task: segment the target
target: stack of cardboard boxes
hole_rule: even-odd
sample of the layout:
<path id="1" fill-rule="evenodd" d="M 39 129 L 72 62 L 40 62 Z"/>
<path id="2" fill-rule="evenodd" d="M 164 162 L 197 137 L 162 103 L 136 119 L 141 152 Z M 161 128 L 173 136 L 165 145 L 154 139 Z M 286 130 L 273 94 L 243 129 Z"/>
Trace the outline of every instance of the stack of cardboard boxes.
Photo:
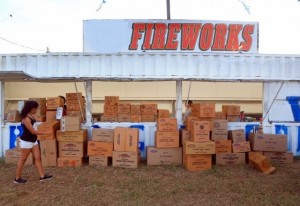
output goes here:
<path id="1" fill-rule="evenodd" d="M 238 105 L 222 105 L 222 112 L 225 113 L 226 117 L 226 118 L 228 121 L 229 122 L 238 122 L 240 119 L 240 106 Z"/>
<path id="2" fill-rule="evenodd" d="M 142 122 L 155 122 L 157 117 L 157 104 L 147 103 L 143 104 L 140 105 L 141 114 L 141 118 Z"/>
<path id="3" fill-rule="evenodd" d="M 66 93 L 66 109 L 67 107 L 66 115 L 69 116 L 75 116 L 80 117 L 82 122 L 85 120 L 81 118 L 85 118 L 85 102 L 84 100 L 81 92 L 77 92 L 79 93 Z"/>
<path id="4" fill-rule="evenodd" d="M 83 158 L 86 154 L 87 142 L 87 138 L 88 134 L 86 129 L 81 129 L 81 118 L 77 116 L 62 116 L 60 123 L 60 130 L 57 131 L 58 148 L 59 152 L 59 156 L 57 160 L 58 167 L 69 166 L 81 166 L 83 163 Z"/>
<path id="5" fill-rule="evenodd" d="M 114 130 L 114 148 L 112 162 L 113 160 L 113 167 L 132 168 L 136 168 L 139 166 L 140 160 L 140 153 L 138 148 L 139 146 L 139 129 L 135 128 L 116 127 Z"/>
<path id="6" fill-rule="evenodd" d="M 118 122 L 131 122 L 131 104 L 129 103 L 125 103 L 119 102 L 117 106 L 118 114 Z"/>
<path id="7" fill-rule="evenodd" d="M 179 145 L 179 132 L 177 124 L 177 119 L 175 118 L 158 118 L 157 121 L 157 129 L 155 139 L 155 147 L 147 147 L 147 165 L 166 165 L 170 164 L 177 165 L 181 165 L 182 163 L 182 149 Z M 166 114 L 164 115 L 160 115 L 163 116 L 169 116 Z"/>
<path id="8" fill-rule="evenodd" d="M 114 132 L 114 130 L 112 129 L 92 128 L 92 140 L 88 142 L 88 147 L 89 165 L 95 165 L 108 166 L 110 165 L 113 153 Z"/>
<path id="9" fill-rule="evenodd" d="M 118 120 L 118 109 L 119 97 L 117 96 L 105 96 L 104 113 L 105 114 L 101 116 L 101 121 L 104 122 L 117 122 Z"/>
<path id="10" fill-rule="evenodd" d="M 18 162 L 21 156 L 21 153 L 19 145 L 20 138 L 17 138 L 16 143 L 16 147 L 12 149 L 9 149 L 5 151 L 5 163 L 8 164 L 18 164 Z M 25 165 L 32 165 L 33 163 L 33 157 L 32 153 L 30 153 L 25 163 Z"/>
<path id="11" fill-rule="evenodd" d="M 141 106 L 136 104 L 131 104 L 131 108 L 130 112 L 131 116 L 130 115 L 131 122 L 140 122 L 142 121 L 141 110 Z"/>

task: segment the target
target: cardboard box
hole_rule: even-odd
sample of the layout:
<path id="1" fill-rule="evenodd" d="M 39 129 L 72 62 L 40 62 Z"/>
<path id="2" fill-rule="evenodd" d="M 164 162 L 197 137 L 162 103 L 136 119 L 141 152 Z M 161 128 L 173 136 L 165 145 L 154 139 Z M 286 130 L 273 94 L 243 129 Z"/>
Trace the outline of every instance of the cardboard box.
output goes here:
<path id="1" fill-rule="evenodd" d="M 63 116 L 60 121 L 60 127 L 61 131 L 79 131 L 81 128 L 81 118 L 77 116 L 74 117 L 70 116 Z"/>
<path id="2" fill-rule="evenodd" d="M 47 110 L 57 110 L 57 107 L 63 107 L 64 105 L 64 100 L 62 98 L 58 97 L 48 97 L 46 102 L 47 108 Z"/>
<path id="3" fill-rule="evenodd" d="M 114 151 L 125 151 L 126 137 L 126 128 L 124 127 L 116 127 L 114 130 Z"/>
<path id="4" fill-rule="evenodd" d="M 213 117 L 214 119 L 215 115 L 215 103 L 196 103 L 192 104 L 192 116 L 197 117 Z"/>
<path id="5" fill-rule="evenodd" d="M 216 154 L 219 153 L 231 153 L 232 151 L 232 141 L 230 140 L 215 140 L 215 148 L 216 146 L 215 150 Z"/>
<path id="6" fill-rule="evenodd" d="M 232 149 L 233 153 L 242 153 L 251 151 L 250 146 L 250 142 L 236 142 L 238 143 L 233 143 L 232 145 Z"/>
<path id="7" fill-rule="evenodd" d="M 155 114 L 142 114 L 141 117 L 141 121 L 144 122 L 155 122 L 156 121 Z"/>
<path id="8" fill-rule="evenodd" d="M 160 118 L 158 119 L 157 120 L 157 131 L 162 131 L 166 132 L 171 131 L 178 131 L 177 120 L 176 118 Z"/>
<path id="9" fill-rule="evenodd" d="M 130 111 L 131 115 L 141 115 L 141 112 L 140 105 L 131 105 L 131 107 Z"/>
<path id="10" fill-rule="evenodd" d="M 160 118 L 169 118 L 170 117 L 169 110 L 167 109 L 158 109 L 158 111 L 157 115 L 158 113 L 157 117 Z"/>
<path id="11" fill-rule="evenodd" d="M 112 161 L 112 158 L 111 157 L 103 156 L 89 156 L 89 165 L 97 165 L 106 167 L 110 165 L 111 165 Z"/>
<path id="12" fill-rule="evenodd" d="M 130 120 L 131 116 L 130 114 L 118 114 L 118 122 L 131 122 L 131 118 Z"/>
<path id="13" fill-rule="evenodd" d="M 37 130 L 40 131 L 50 133 L 49 135 L 38 135 L 38 140 L 51 140 L 56 138 L 56 130 L 59 130 L 60 126 L 60 122 L 58 121 L 52 121 L 50 122 L 44 122 L 41 124 L 37 126 Z"/>
<path id="14" fill-rule="evenodd" d="M 184 166 L 187 170 L 192 172 L 194 171 L 198 171 L 207 170 L 212 168 L 212 155 L 208 154 L 192 154 L 186 155 L 188 154 L 183 154 L 183 162 Z"/>
<path id="15" fill-rule="evenodd" d="M 21 121 L 21 117 L 19 111 L 17 110 L 12 110 L 7 113 L 7 118 L 5 119 L 9 122 L 19 122 Z"/>
<path id="16" fill-rule="evenodd" d="M 158 148 L 170 148 L 179 147 L 179 131 L 164 132 L 158 131 L 156 133 L 155 142 L 155 146 Z"/>
<path id="17" fill-rule="evenodd" d="M 83 158 L 81 157 L 58 157 L 57 162 L 58 167 L 73 167 L 82 166 L 83 164 Z"/>
<path id="18" fill-rule="evenodd" d="M 198 117 L 194 117 L 188 116 L 190 117 L 187 117 L 185 128 L 186 130 L 191 131 L 192 125 L 192 124 L 194 121 L 198 121 L 201 119 Z"/>
<path id="19" fill-rule="evenodd" d="M 78 99 L 82 102 L 83 101 L 82 94 L 83 93 L 79 92 L 77 93 L 66 93 L 66 101 L 70 101 L 74 100 L 78 101 Z"/>
<path id="20" fill-rule="evenodd" d="M 104 142 L 88 141 L 88 155 L 91 156 L 96 155 L 103 156 L 112 157 L 113 146 L 113 142 Z"/>
<path id="21" fill-rule="evenodd" d="M 184 144 L 183 149 L 185 154 L 215 154 L 215 142 L 211 141 L 207 142 L 193 142 L 188 140 L 184 142 Z"/>
<path id="22" fill-rule="evenodd" d="M 140 160 L 140 156 L 139 152 L 127 152 L 113 151 L 113 167 L 130 168 L 136 168 L 139 166 Z"/>
<path id="23" fill-rule="evenodd" d="M 118 120 L 118 116 L 112 116 L 102 115 L 101 118 L 101 122 L 117 122 Z"/>
<path id="24" fill-rule="evenodd" d="M 191 140 L 195 142 L 205 142 L 210 141 L 210 133 L 209 129 L 210 127 L 210 123 L 207 121 L 193 121 L 191 131 Z"/>
<path id="25" fill-rule="evenodd" d="M 131 122 L 142 122 L 142 115 L 137 115 L 131 114 L 130 118 Z"/>
<path id="26" fill-rule="evenodd" d="M 36 121 L 39 122 L 45 122 L 46 120 L 46 116 L 45 115 L 43 116 L 36 115 L 34 114 L 33 116 Z M 52 119 L 52 121 L 53 121 L 53 120 Z"/>
<path id="27" fill-rule="evenodd" d="M 125 143 L 125 151 L 130 152 L 138 152 L 139 142 L 139 129 L 135 128 L 126 128 Z"/>
<path id="28" fill-rule="evenodd" d="M 112 129 L 93 128 L 92 131 L 92 141 L 111 142 L 114 142 L 114 130 Z"/>
<path id="29" fill-rule="evenodd" d="M 57 166 L 57 155 L 58 157 L 57 150 L 57 144 L 56 140 L 43 140 L 41 141 L 40 142 L 41 157 L 42 165 L 45 166 Z"/>
<path id="30" fill-rule="evenodd" d="M 224 112 L 215 112 L 215 119 L 220 120 L 226 120 L 226 113 Z"/>
<path id="31" fill-rule="evenodd" d="M 47 111 L 46 114 L 46 121 L 51 121 L 49 122 L 53 121 L 56 121 L 57 120 L 56 117 L 56 111 Z"/>
<path id="32" fill-rule="evenodd" d="M 276 168 L 272 166 L 269 159 L 265 156 L 259 153 L 252 154 L 254 155 L 249 156 L 249 164 L 250 164 L 255 168 L 259 170 L 265 174 L 269 174 L 275 171 L 276 169 Z"/>
<path id="33" fill-rule="evenodd" d="M 146 103 L 148 104 L 142 104 L 140 105 L 141 113 L 142 115 L 151 114 L 157 114 L 157 104 L 152 104 Z"/>
<path id="34" fill-rule="evenodd" d="M 227 115 L 227 118 L 226 118 L 228 122 L 239 122 L 240 120 L 240 116 L 238 115 Z"/>
<path id="35" fill-rule="evenodd" d="M 235 115 L 239 116 L 240 114 L 240 106 L 238 105 L 222 105 L 222 112 L 225 112 L 227 116 L 228 115 Z"/>
<path id="36" fill-rule="evenodd" d="M 86 156 L 86 142 L 65 142 L 59 141 L 61 142 L 58 142 L 59 153 L 59 157 L 84 157 L 85 154 Z"/>
<path id="37" fill-rule="evenodd" d="M 228 133 L 228 138 L 230 141 L 231 139 L 233 143 L 243 142 L 247 141 L 246 140 L 245 130 L 244 129 L 241 129 L 237 130 L 229 130 Z"/>
<path id="38" fill-rule="evenodd" d="M 264 152 L 263 154 L 274 164 L 280 164 L 293 163 L 293 153 L 289 152 Z"/>
<path id="39" fill-rule="evenodd" d="M 214 140 L 227 140 L 228 138 L 228 121 L 226 120 L 214 120 L 212 126 L 212 132 L 211 139 Z"/>
<path id="40" fill-rule="evenodd" d="M 181 165 L 182 163 L 182 148 L 163 148 L 147 147 L 147 165 L 171 165 L 169 164 L 176 165 Z"/>
<path id="41" fill-rule="evenodd" d="M 117 116 L 118 112 L 118 108 L 117 105 L 112 105 L 114 106 L 108 105 L 104 105 L 104 115 L 109 116 Z"/>
<path id="42" fill-rule="evenodd" d="M 105 96 L 105 105 L 107 105 L 116 106 L 119 102 L 119 96 Z"/>
<path id="43" fill-rule="evenodd" d="M 81 111 L 81 110 L 83 111 L 85 107 L 85 103 L 83 101 L 73 100 L 68 100 L 66 104 L 67 110 L 70 111 Z"/>
<path id="44" fill-rule="evenodd" d="M 118 103 L 118 114 L 128 114 L 129 116 L 131 109 L 131 104 L 129 103 Z"/>
<path id="45" fill-rule="evenodd" d="M 286 135 L 276 134 L 265 134 L 251 133 L 249 136 L 249 141 L 251 142 L 251 146 L 252 150 L 257 151 L 265 151 L 282 152 L 286 152 L 287 150 L 287 137 Z"/>
<path id="46" fill-rule="evenodd" d="M 85 115 L 85 111 L 83 111 L 83 113 L 80 112 L 82 111 L 66 111 L 66 116 L 74 116 L 72 117 L 77 116 L 82 117 L 82 114 L 83 114 L 84 117 Z"/>
<path id="47" fill-rule="evenodd" d="M 245 164 L 245 153 L 217 153 L 216 156 L 216 165 L 230 165 Z"/>
<path id="48" fill-rule="evenodd" d="M 190 140 L 191 138 L 191 132 L 184 129 L 181 129 L 180 132 L 180 140 L 179 144 L 180 142 L 180 147 L 184 146 L 183 145 L 183 142 L 186 140 Z"/>
<path id="49" fill-rule="evenodd" d="M 14 148 L 15 149 L 10 149 L 5 151 L 5 163 L 8 164 L 18 164 L 18 162 L 21 156 L 21 150 Z M 33 163 L 33 157 L 32 153 L 30 153 L 25 163 L 25 165 L 32 165 Z"/>
<path id="50" fill-rule="evenodd" d="M 57 141 L 74 142 L 86 142 L 88 137 L 88 133 L 87 129 L 81 129 L 83 130 L 75 131 L 64 131 L 58 130 L 56 131 L 56 135 Z"/>

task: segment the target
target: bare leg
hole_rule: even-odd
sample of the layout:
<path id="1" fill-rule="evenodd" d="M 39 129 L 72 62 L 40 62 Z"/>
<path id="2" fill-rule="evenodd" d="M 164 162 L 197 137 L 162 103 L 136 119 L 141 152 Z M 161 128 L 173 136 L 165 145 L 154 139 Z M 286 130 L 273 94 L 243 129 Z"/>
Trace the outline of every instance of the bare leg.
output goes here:
<path id="1" fill-rule="evenodd" d="M 22 173 L 22 171 L 24 164 L 26 161 L 31 151 L 31 149 L 21 149 L 21 156 L 18 162 L 16 172 L 16 179 L 19 179 L 21 177 Z"/>
<path id="2" fill-rule="evenodd" d="M 34 145 L 32 149 L 33 154 L 35 162 L 36 168 L 37 166 L 38 172 L 40 177 L 44 177 L 44 172 L 41 161 L 41 157 L 39 145 Z"/>

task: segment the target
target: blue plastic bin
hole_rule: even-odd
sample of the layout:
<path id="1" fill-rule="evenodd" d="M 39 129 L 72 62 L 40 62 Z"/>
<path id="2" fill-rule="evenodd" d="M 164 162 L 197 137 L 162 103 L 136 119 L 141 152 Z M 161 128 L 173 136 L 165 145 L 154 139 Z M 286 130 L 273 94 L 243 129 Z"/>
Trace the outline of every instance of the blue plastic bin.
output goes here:
<path id="1" fill-rule="evenodd" d="M 300 96 L 287 96 L 286 99 L 288 101 L 291 106 L 292 112 L 294 117 L 294 121 L 300 121 L 300 105 L 299 107 Z"/>

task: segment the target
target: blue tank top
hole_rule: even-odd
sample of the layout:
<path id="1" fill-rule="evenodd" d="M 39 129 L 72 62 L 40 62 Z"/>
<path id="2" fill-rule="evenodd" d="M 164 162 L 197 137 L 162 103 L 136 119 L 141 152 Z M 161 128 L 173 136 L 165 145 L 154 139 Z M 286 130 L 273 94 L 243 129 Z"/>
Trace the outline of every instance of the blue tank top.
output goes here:
<path id="1" fill-rule="evenodd" d="M 20 138 L 21 140 L 31 142 L 35 142 L 37 139 L 37 135 L 31 133 L 23 123 L 21 123 L 22 129 L 23 127 L 23 132 Z M 28 116 L 26 117 L 30 118 L 32 126 L 33 125 L 35 125 L 33 124 L 37 121 L 36 120 L 31 118 Z"/>

